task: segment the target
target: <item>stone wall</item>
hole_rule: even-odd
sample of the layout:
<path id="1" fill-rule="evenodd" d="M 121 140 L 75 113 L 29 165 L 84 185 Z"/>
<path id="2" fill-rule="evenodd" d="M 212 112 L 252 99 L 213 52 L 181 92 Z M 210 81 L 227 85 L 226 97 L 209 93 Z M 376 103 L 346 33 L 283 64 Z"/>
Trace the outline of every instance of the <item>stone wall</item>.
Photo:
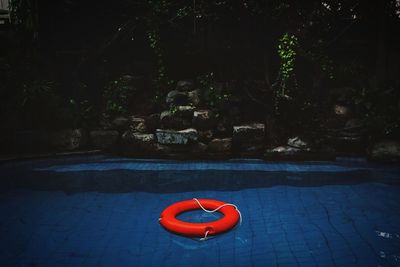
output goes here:
<path id="1" fill-rule="evenodd" d="M 190 81 L 179 81 L 175 90 L 170 91 L 166 96 L 165 102 L 167 109 L 158 114 L 153 114 L 143 117 L 131 116 L 130 118 L 118 119 L 120 121 L 128 121 L 127 127 L 123 132 L 121 136 L 120 151 L 126 155 L 139 156 L 170 156 L 184 158 L 229 158 L 235 156 L 240 156 L 243 154 L 256 157 L 262 155 L 265 143 L 265 126 L 262 122 L 254 123 L 254 122 L 231 127 L 226 123 L 225 118 L 218 118 L 215 111 L 203 104 L 201 90 L 194 88 L 194 84 Z M 140 128 L 137 122 L 140 122 Z"/>
<path id="2" fill-rule="evenodd" d="M 233 102 L 227 108 L 227 112 L 221 113 L 218 109 L 207 105 L 208 101 L 201 90 L 195 87 L 194 83 L 190 81 L 179 81 L 175 89 L 167 93 L 164 100 L 165 110 L 158 113 L 143 115 L 118 116 L 111 119 L 101 121 L 96 129 L 66 129 L 52 132 L 40 131 L 25 131 L 14 133 L 3 132 L 0 141 L 4 153 L 11 153 L 53 151 L 80 151 L 90 149 L 96 149 L 115 153 L 126 156 L 140 157 L 191 159 L 195 158 L 210 159 L 223 159 L 236 157 L 292 160 L 334 160 L 336 156 L 345 153 L 367 156 L 370 160 L 389 161 L 400 161 L 400 155 L 399 150 L 400 144 L 399 140 L 377 140 L 372 143 L 365 142 L 365 128 L 359 120 L 349 117 L 348 109 L 335 105 L 334 112 L 324 132 L 318 135 L 302 136 L 292 136 L 276 147 L 267 142 L 269 134 L 266 130 L 272 128 L 263 121 L 244 120 L 240 110 Z"/>

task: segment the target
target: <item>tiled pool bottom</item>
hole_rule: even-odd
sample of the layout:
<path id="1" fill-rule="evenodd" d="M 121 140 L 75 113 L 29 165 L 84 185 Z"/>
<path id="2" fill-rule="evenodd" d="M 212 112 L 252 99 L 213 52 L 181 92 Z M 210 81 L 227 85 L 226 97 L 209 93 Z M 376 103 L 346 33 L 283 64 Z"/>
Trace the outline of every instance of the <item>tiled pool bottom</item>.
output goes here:
<path id="1" fill-rule="evenodd" d="M 196 266 L 400 266 L 400 167 L 393 165 L 371 164 L 361 160 L 342 160 L 334 162 L 282 162 L 278 163 L 250 160 L 215 162 L 186 162 L 151 160 L 134 160 L 99 155 L 86 157 L 71 157 L 2 163 L 0 167 L 0 267 L 19 266 Z M 237 204 L 243 215 L 243 224 L 229 232 L 205 241 L 201 241 L 174 235 L 164 230 L 157 221 L 161 211 L 172 203 L 194 197 L 216 199 Z M 180 215 L 181 220 L 194 221 L 216 220 L 217 214 L 209 215 L 200 211 Z"/>
<path id="2" fill-rule="evenodd" d="M 314 187 L 279 186 L 251 188 L 235 191 L 206 191 L 163 193 L 132 192 L 124 193 L 109 193 L 81 192 L 69 194 L 59 191 L 29 191 L 15 190 L 0 194 L 0 266 L 400 266 L 400 187 L 377 183 L 365 183 L 354 185 L 329 185 Z M 230 232 L 205 241 L 200 241 L 175 235 L 164 230 L 158 223 L 158 216 L 164 208 L 174 202 L 194 197 L 218 199 L 238 205 L 243 215 L 243 224 Z M 205 219 L 200 211 L 185 214 L 187 220 Z"/>

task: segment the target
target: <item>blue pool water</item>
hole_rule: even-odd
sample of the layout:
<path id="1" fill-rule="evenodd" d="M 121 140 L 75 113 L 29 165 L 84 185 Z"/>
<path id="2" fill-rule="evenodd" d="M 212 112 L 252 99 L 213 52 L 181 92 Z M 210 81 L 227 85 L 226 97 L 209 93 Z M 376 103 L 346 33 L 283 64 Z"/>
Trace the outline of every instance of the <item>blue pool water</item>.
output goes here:
<path id="1" fill-rule="evenodd" d="M 392 165 L 369 164 L 363 161 L 317 162 L 307 163 L 268 163 L 260 161 L 192 162 L 144 161 L 98 156 L 45 160 L 10 162 L 0 165 L 1 188 L 0 193 L 0 266 L 400 266 L 400 168 Z M 216 199 L 237 205 L 243 216 L 243 223 L 227 233 L 202 241 L 172 234 L 159 226 L 158 217 L 164 208 L 175 202 L 195 197 Z M 194 211 L 180 215 L 180 219 L 193 222 L 219 219 L 220 215 Z"/>

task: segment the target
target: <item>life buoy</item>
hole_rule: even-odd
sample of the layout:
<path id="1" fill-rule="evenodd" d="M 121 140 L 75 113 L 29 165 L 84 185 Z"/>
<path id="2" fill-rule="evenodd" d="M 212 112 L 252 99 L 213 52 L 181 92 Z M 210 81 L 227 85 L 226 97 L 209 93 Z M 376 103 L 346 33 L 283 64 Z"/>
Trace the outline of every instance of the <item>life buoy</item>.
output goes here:
<path id="1" fill-rule="evenodd" d="M 167 207 L 161 214 L 159 220 L 160 223 L 163 227 L 172 232 L 178 234 L 191 237 L 206 237 L 209 235 L 213 235 L 228 231 L 233 228 L 241 217 L 240 213 L 235 206 L 221 201 L 208 199 L 194 199 L 192 200 L 187 200 L 175 203 Z M 193 223 L 181 221 L 176 218 L 179 214 L 188 211 L 202 208 L 214 210 L 216 210 L 225 216 L 215 221 L 203 223 Z"/>

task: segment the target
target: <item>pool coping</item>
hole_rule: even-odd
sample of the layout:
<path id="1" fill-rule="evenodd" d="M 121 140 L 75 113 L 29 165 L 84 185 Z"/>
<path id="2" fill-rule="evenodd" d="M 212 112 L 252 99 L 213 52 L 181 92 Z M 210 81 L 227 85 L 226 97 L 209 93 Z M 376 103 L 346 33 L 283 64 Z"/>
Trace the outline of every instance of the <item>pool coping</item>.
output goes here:
<path id="1" fill-rule="evenodd" d="M 274 155 L 250 154 L 222 153 L 204 153 L 188 154 L 184 153 L 149 155 L 143 153 L 127 154 L 110 151 L 97 149 L 93 150 L 65 151 L 59 151 L 42 153 L 8 154 L 0 155 L 0 164 L 14 161 L 33 160 L 38 159 L 57 158 L 75 156 L 82 156 L 105 155 L 129 158 L 133 160 L 147 159 L 156 160 L 158 159 L 163 160 L 173 160 L 185 162 L 194 160 L 207 161 L 220 161 L 241 159 L 246 160 L 250 159 L 259 160 L 267 162 L 282 162 L 293 161 L 298 162 L 321 161 L 335 161 L 339 158 L 343 157 L 358 158 L 362 158 L 368 161 L 375 162 L 374 160 L 370 160 L 366 155 L 354 154 L 332 153 L 322 153 L 310 152 L 298 154 L 272 154 Z"/>
<path id="2" fill-rule="evenodd" d="M 270 153 L 266 154 L 258 153 L 213 153 L 209 152 L 195 153 L 173 153 L 147 154 L 142 152 L 132 153 L 118 153 L 114 151 L 98 149 L 91 149 L 89 150 L 65 151 L 56 151 L 40 153 L 24 153 L 6 154 L 0 155 L 0 164 L 3 163 L 15 161 L 30 160 L 52 158 L 56 158 L 74 156 L 82 156 L 105 155 L 130 158 L 133 160 L 147 159 L 158 160 L 156 159 L 164 160 L 191 161 L 196 160 L 205 161 L 220 161 L 236 159 L 250 159 L 261 160 L 267 162 L 286 162 L 290 161 L 299 162 L 322 161 L 337 161 L 338 158 L 362 158 L 368 162 L 385 163 L 398 163 L 399 159 L 380 160 L 371 158 L 365 153 L 360 154 L 350 153 L 326 152 L 312 152 L 306 151 L 299 153 Z"/>
<path id="3" fill-rule="evenodd" d="M 54 157 L 74 156 L 95 155 L 100 154 L 104 154 L 105 152 L 101 150 L 84 150 L 80 151 L 61 151 L 57 152 L 37 153 L 16 154 L 0 155 L 0 163 L 3 163 L 12 161 L 27 160 L 42 159 Z"/>

